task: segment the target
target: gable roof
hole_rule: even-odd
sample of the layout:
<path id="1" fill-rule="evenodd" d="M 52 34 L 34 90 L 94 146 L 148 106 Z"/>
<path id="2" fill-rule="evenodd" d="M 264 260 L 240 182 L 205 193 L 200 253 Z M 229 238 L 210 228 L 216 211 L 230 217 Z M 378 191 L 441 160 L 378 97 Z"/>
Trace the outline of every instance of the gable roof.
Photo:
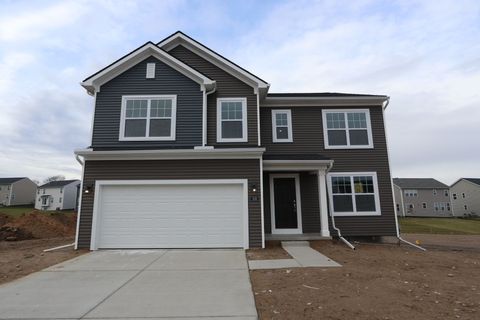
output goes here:
<path id="1" fill-rule="evenodd" d="M 157 46 L 167 51 L 167 52 L 180 45 L 185 47 L 196 54 L 205 59 L 227 72 L 251 86 L 258 89 L 265 96 L 270 85 L 269 83 L 243 68 L 192 38 L 180 31 L 178 31 L 157 43 Z"/>
<path id="2" fill-rule="evenodd" d="M 416 189 L 448 189 L 449 187 L 445 184 L 435 179 L 431 178 L 394 178 L 393 181 L 394 184 L 403 189 L 407 188 Z"/>
<path id="3" fill-rule="evenodd" d="M 23 179 L 27 178 L 25 177 L 14 177 L 10 178 L 8 177 L 6 178 L 0 178 L 0 184 L 11 184 Z"/>
<path id="4" fill-rule="evenodd" d="M 49 188 L 62 187 L 70 184 L 76 182 L 80 182 L 80 180 L 61 180 L 57 181 L 52 181 L 40 186 L 39 188 Z"/>
<path id="5" fill-rule="evenodd" d="M 476 185 L 480 186 L 480 178 L 461 178 L 459 179 L 450 186 L 452 187 L 458 183 L 459 182 L 463 180 L 467 181 Z"/>
<path id="6" fill-rule="evenodd" d="M 215 81 L 172 56 L 151 42 L 148 42 L 129 53 L 97 72 L 83 80 L 80 84 L 91 94 L 100 91 L 100 86 L 105 83 L 111 80 L 120 74 L 147 58 L 153 56 L 201 85 L 204 85 L 207 89 L 211 89 L 215 87 Z"/>

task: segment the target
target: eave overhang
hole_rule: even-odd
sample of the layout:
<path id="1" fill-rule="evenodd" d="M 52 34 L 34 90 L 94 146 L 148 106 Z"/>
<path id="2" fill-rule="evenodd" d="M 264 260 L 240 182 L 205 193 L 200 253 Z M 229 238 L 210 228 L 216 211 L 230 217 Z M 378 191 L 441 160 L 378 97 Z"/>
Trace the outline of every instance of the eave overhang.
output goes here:
<path id="1" fill-rule="evenodd" d="M 377 106 L 386 107 L 387 102 L 389 101 L 389 97 L 365 97 L 361 96 L 355 97 L 267 97 L 260 103 L 260 107 L 301 107 L 312 106 L 316 107 L 323 106 Z"/>

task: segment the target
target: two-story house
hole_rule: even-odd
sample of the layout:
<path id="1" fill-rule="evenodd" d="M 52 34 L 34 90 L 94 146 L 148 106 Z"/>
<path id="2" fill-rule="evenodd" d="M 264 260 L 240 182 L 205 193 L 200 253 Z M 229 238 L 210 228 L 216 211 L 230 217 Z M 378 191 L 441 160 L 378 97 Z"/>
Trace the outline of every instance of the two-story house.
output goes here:
<path id="1" fill-rule="evenodd" d="M 58 181 L 52 181 L 38 187 L 36 200 L 35 204 L 35 208 L 39 210 L 51 211 L 52 210 L 66 210 L 75 209 L 77 206 L 79 192 L 80 182 L 79 180 L 60 180 Z"/>
<path id="2" fill-rule="evenodd" d="M 394 188 L 394 195 L 397 215 L 402 216 L 433 217 L 452 217 L 452 212 L 450 203 L 449 186 L 433 178 L 393 178 Z"/>
<path id="3" fill-rule="evenodd" d="M 332 93 L 269 93 L 270 84 L 181 32 L 177 32 L 156 44 L 148 42 L 83 81 L 82 85 L 95 100 L 95 105 L 91 146 L 75 151 L 78 161 L 83 164 L 81 205 L 77 236 L 77 248 L 162 248 L 263 247 L 267 239 L 317 238 L 336 236 L 340 230 L 343 236 L 396 236 L 396 223 L 384 122 L 384 110 L 389 100 L 388 96 Z"/>
<path id="4" fill-rule="evenodd" d="M 4 178 L 0 178 L 0 206 L 32 205 L 35 201 L 35 193 L 37 186 L 33 181 L 26 177 L 6 177 Z"/>
<path id="5" fill-rule="evenodd" d="M 480 216 L 480 178 L 461 178 L 450 186 L 450 192 L 452 207 L 453 215 L 458 217 L 473 216 Z"/>

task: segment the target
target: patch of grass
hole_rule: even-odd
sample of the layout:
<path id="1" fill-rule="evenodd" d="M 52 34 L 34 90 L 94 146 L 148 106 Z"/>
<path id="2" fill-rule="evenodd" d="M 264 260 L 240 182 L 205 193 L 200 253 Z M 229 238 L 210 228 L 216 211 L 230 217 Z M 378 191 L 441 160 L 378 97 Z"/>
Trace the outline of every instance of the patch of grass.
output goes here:
<path id="1" fill-rule="evenodd" d="M 2 213 L 10 216 L 14 218 L 20 217 L 21 215 L 31 213 L 29 212 L 35 211 L 34 207 L 30 206 L 13 206 L 11 207 L 0 207 L 0 213 Z M 40 212 L 47 213 L 51 213 L 60 212 L 64 214 L 73 214 L 75 210 L 66 210 L 64 211 L 38 211 Z"/>
<path id="2" fill-rule="evenodd" d="M 441 218 L 415 218 L 408 217 L 404 218 L 399 218 L 400 230 L 403 233 L 435 234 L 448 234 L 471 235 L 480 235 L 480 220 L 474 219 Z"/>

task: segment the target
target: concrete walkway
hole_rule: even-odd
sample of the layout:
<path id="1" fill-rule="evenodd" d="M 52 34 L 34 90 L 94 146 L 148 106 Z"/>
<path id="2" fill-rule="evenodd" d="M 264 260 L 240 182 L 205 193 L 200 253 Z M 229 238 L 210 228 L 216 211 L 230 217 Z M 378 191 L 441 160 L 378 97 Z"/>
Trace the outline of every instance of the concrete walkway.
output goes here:
<path id="1" fill-rule="evenodd" d="M 93 252 L 33 274 L 21 279 L 0 286 L 0 319 L 173 319 L 193 319 L 204 318 L 246 320 L 258 319 L 253 297 L 244 250 L 219 250 L 116 250 Z"/>
<path id="2" fill-rule="evenodd" d="M 294 259 L 282 259 L 260 260 L 253 260 L 249 261 L 249 267 L 251 270 L 266 269 L 276 269 L 302 267 L 341 267 L 341 265 L 315 250 L 311 248 L 308 241 L 283 241 L 282 246 L 290 255 Z"/>

